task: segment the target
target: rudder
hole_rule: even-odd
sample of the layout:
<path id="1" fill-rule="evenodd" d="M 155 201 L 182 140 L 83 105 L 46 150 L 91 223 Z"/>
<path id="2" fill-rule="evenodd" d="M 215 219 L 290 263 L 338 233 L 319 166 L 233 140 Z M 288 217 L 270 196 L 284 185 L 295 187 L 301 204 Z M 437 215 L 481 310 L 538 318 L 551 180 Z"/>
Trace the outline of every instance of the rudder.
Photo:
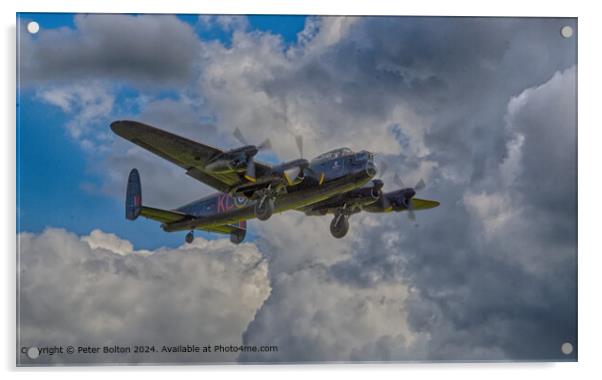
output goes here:
<path id="1" fill-rule="evenodd" d="M 130 220 L 134 220 L 140 215 L 142 208 L 141 184 L 140 180 L 140 176 L 138 170 L 135 168 L 130 171 L 128 179 L 126 194 L 125 210 L 126 212 L 126 219 Z"/>

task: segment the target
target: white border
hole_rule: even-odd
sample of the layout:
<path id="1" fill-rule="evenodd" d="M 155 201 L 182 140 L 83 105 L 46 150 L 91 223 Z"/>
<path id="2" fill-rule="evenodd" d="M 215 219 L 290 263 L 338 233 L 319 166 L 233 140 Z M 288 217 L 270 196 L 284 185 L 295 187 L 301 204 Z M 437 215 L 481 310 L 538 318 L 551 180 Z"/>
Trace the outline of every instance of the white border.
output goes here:
<path id="1" fill-rule="evenodd" d="M 493 2 L 473 2 L 464 0 L 395 2 L 383 0 L 373 0 L 360 2 L 316 0 L 278 0 L 262 1 L 236 0 L 204 1 L 148 0 L 144 2 L 126 2 L 117 0 L 67 1 L 22 0 L 17 3 L 2 2 L 2 13 L 4 52 L 2 62 L 2 115 L 8 115 L 2 131 L 2 167 L 5 184 L 0 187 L 4 204 L 0 230 L 4 260 L 3 283 L 6 288 L 1 294 L 5 312 L 1 313 L 3 331 L 2 368 L 10 374 L 28 377 L 39 376 L 41 371 L 51 378 L 70 378 L 83 376 L 103 379 L 110 374 L 138 375 L 131 372 L 143 371 L 147 377 L 163 378 L 167 372 L 176 371 L 179 377 L 200 371 L 215 375 L 219 372 L 233 378 L 248 377 L 264 378 L 269 377 L 344 376 L 353 379 L 363 379 L 374 371 L 378 372 L 377 376 L 423 376 L 434 378 L 453 376 L 482 379 L 484 375 L 489 379 L 531 375 L 565 379 L 570 376 L 585 376 L 600 372 L 598 355 L 600 344 L 600 306 L 601 250 L 596 238 L 602 225 L 598 219 L 602 216 L 601 176 L 599 147 L 601 140 L 599 108 L 601 83 L 599 72 L 602 67 L 599 45 L 596 36 L 602 35 L 599 30 L 600 16 L 592 2 L 558 1 L 533 2 L 509 0 Z M 106 367 L 31 369 L 15 369 L 15 99 L 15 15 L 17 11 L 30 11 L 126 13 L 215 13 L 248 14 L 278 13 L 295 14 L 369 15 L 373 14 L 487 16 L 536 16 L 578 17 L 579 59 L 579 329 L 579 363 L 545 364 L 435 364 L 266 366 L 145 367 Z"/>
<path id="2" fill-rule="evenodd" d="M 528 4 L 524 1 L 509 0 L 484 4 L 462 0 L 450 1 L 419 1 L 395 2 L 383 0 L 360 1 L 306 0 L 302 1 L 288 0 L 265 0 L 259 1 L 237 0 L 207 1 L 165 1 L 149 0 L 144 2 L 102 1 L 54 1 L 50 4 L 42 0 L 24 0 L 19 5 L 19 11 L 39 12 L 43 10 L 62 12 L 145 13 L 195 13 L 234 14 L 260 14 L 271 13 L 323 15 L 379 15 L 388 14 L 411 15 L 495 16 L 523 16 L 572 17 L 585 7 L 566 1 L 546 1 L 545 6 Z"/>

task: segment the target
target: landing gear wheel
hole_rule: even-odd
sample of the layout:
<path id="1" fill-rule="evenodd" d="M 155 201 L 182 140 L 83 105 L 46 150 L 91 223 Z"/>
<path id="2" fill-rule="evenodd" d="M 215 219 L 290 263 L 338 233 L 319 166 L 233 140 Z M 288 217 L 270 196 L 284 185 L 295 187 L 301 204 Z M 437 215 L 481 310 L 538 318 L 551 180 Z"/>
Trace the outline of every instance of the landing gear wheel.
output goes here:
<path id="1" fill-rule="evenodd" d="M 234 244 L 239 244 L 244 240 L 246 233 L 246 231 L 232 231 L 230 235 L 230 241 Z"/>
<path id="2" fill-rule="evenodd" d="M 191 243 L 192 243 L 194 239 L 194 235 L 192 231 L 187 234 L 186 233 L 185 239 L 186 243 L 190 244 Z"/>
<path id="3" fill-rule="evenodd" d="M 269 198 L 260 199 L 255 205 L 254 211 L 256 218 L 262 221 L 269 219 L 272 215 L 274 210 L 274 203 L 273 199 Z"/>
<path id="4" fill-rule="evenodd" d="M 349 227 L 348 216 L 342 215 L 335 215 L 330 225 L 330 231 L 333 237 L 338 239 L 342 238 L 348 233 Z"/>

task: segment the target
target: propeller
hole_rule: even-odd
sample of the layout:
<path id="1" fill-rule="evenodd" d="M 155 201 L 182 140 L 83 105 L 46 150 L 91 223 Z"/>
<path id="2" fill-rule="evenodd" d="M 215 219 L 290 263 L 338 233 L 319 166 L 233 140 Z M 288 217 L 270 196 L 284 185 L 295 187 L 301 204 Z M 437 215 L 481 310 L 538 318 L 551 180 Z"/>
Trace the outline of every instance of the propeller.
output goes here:
<path id="1" fill-rule="evenodd" d="M 295 141 L 297 145 L 299 152 L 300 158 L 303 158 L 303 136 L 301 135 L 295 135 Z"/>
<path id="2" fill-rule="evenodd" d="M 414 187 L 406 187 L 406 186 L 397 173 L 395 173 L 392 181 L 399 189 L 391 201 L 382 191 L 379 200 L 380 206 L 385 210 L 390 208 L 394 205 L 392 203 L 403 206 L 408 210 L 408 217 L 417 227 L 416 217 L 412 200 L 418 191 L 423 190 L 426 186 L 425 181 L 421 178 Z M 387 165 L 383 163 L 380 164 L 381 170 L 381 175 L 387 169 Z"/>
<path id="3" fill-rule="evenodd" d="M 249 145 L 238 127 L 237 126 L 233 133 L 234 137 L 243 145 Z"/>
<path id="4" fill-rule="evenodd" d="M 386 173 L 388 168 L 388 164 L 384 161 L 380 161 L 380 162 L 378 165 L 378 169 L 380 173 L 379 172 L 380 177 L 383 177 L 385 173 Z"/>
<path id="5" fill-rule="evenodd" d="M 296 183 L 296 180 L 299 176 L 301 172 L 301 168 L 298 166 L 296 166 L 291 168 L 284 171 L 285 177 L 289 184 L 290 185 Z"/>
<path id="6" fill-rule="evenodd" d="M 396 172 L 393 178 L 393 183 L 397 186 L 404 189 L 405 185 L 399 176 Z"/>
<path id="7" fill-rule="evenodd" d="M 253 144 L 249 144 L 238 127 L 237 126 L 233 133 L 233 136 L 243 145 L 251 145 Z M 271 142 L 269 138 L 264 140 L 261 144 L 254 146 L 258 151 L 266 150 L 272 148 Z"/>
<path id="8" fill-rule="evenodd" d="M 412 200 L 416 193 L 424 189 L 426 185 L 424 180 L 420 179 L 414 187 L 407 187 L 397 173 L 395 173 L 392 180 L 393 184 L 400 189 L 399 192 L 402 198 L 397 201 L 407 209 L 408 213 L 408 218 L 416 224 L 416 217 L 414 212 Z M 391 201 L 382 191 L 379 199 L 380 205 L 385 209 L 392 207 Z M 378 165 L 380 178 L 382 178 L 387 171 L 389 166 L 385 161 L 381 159 Z"/>
<path id="9" fill-rule="evenodd" d="M 402 194 L 401 202 L 404 207 L 408 210 L 408 216 L 409 220 L 413 221 L 416 227 L 417 226 L 415 213 L 414 212 L 412 199 L 413 199 L 417 191 L 424 189 L 426 185 L 423 179 L 420 179 L 416 185 L 412 188 L 406 188 L 401 190 L 401 196 Z M 400 177 L 396 174 L 394 178 L 394 181 L 398 186 L 403 187 L 403 183 Z"/>
<path id="10" fill-rule="evenodd" d="M 252 154 L 247 155 L 247 166 L 245 172 L 245 178 L 252 182 L 256 182 L 256 171 L 255 167 L 254 156 L 257 152 L 268 149 L 271 149 L 272 145 L 269 139 L 264 140 L 261 144 L 255 146 L 248 143 L 244 136 L 238 127 L 236 127 L 233 133 L 233 135 L 242 145 L 254 147 L 254 153 L 252 148 L 250 151 Z"/>
<path id="11" fill-rule="evenodd" d="M 414 186 L 414 190 L 417 191 L 423 190 L 426 186 L 426 185 L 423 179 L 421 178 L 419 182 Z"/>
<path id="12" fill-rule="evenodd" d="M 313 170 L 308 166 L 304 168 L 299 169 L 299 171 L 295 173 L 287 174 L 290 178 L 295 178 L 300 174 L 303 178 L 307 175 L 311 176 L 316 180 L 321 183 L 324 177 L 324 173 L 318 173 Z M 299 157 L 302 158 L 304 157 L 303 146 L 304 146 L 303 141 L 303 135 L 294 135 L 296 144 L 299 152 Z"/>
<path id="13" fill-rule="evenodd" d="M 408 219 L 413 223 L 415 227 L 418 227 L 418 223 L 416 221 L 416 216 L 414 212 L 412 198 L 410 197 L 406 197 L 406 195 L 402 194 L 401 204 L 405 207 L 407 211 Z"/>

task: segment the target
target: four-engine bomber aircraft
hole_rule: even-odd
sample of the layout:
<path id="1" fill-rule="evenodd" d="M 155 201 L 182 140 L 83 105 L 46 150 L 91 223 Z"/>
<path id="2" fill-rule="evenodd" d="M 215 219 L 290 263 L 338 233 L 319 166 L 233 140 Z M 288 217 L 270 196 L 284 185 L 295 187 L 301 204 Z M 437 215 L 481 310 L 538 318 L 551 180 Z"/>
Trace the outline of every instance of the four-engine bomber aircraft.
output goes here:
<path id="1" fill-rule="evenodd" d="M 219 233 L 230 234 L 231 242 L 238 244 L 244 240 L 246 233 L 246 221 L 253 218 L 266 221 L 272 214 L 292 209 L 311 215 L 334 214 L 330 227 L 331 234 L 337 239 L 345 236 L 349 228 L 348 216 L 361 211 L 373 212 L 408 211 L 411 219 L 415 218 L 412 210 L 429 209 L 438 206 L 439 202 L 414 198 L 415 192 L 425 186 L 422 180 L 413 188 L 404 188 L 388 193 L 382 192 L 383 182 L 373 178 L 377 173 L 373 154 L 367 151 L 354 152 L 347 148 L 342 148 L 325 153 L 310 161 L 301 158 L 273 166 L 255 160 L 254 156 L 261 150 L 269 147 L 269 140 L 258 146 L 247 144 L 239 130 L 235 130 L 235 136 L 246 146 L 226 151 L 193 141 L 135 121 L 114 121 L 110 128 L 118 135 L 165 159 L 170 161 L 186 170 L 186 174 L 215 189 L 219 192 L 173 210 L 164 210 L 142 205 L 140 174 L 137 169 L 132 169 L 128 178 L 125 207 L 127 219 L 134 220 L 140 215 L 161 222 L 163 231 L 190 231 L 186 236 L 186 242 L 192 243 L 195 229 Z M 302 140 L 298 138 L 297 143 L 302 156 Z"/>

